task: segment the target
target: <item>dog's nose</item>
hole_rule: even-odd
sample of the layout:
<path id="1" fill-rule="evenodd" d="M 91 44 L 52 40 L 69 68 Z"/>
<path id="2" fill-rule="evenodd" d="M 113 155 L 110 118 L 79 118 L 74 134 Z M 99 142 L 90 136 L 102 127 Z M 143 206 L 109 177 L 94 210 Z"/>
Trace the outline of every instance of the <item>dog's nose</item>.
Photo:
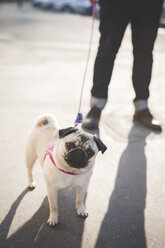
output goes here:
<path id="1" fill-rule="evenodd" d="M 78 149 L 78 150 L 73 151 L 73 155 L 75 159 L 82 160 L 84 157 L 84 152 L 82 150 Z"/>
<path id="2" fill-rule="evenodd" d="M 65 159 L 70 166 L 76 168 L 83 168 L 87 166 L 88 160 L 85 153 L 82 149 L 77 149 L 73 150 L 69 152 L 65 155 Z"/>

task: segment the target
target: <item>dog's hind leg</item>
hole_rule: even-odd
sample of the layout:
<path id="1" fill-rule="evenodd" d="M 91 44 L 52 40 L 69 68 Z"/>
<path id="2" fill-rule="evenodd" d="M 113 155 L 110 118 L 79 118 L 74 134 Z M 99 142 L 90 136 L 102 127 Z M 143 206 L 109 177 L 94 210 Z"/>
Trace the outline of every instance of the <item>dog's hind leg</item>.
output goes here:
<path id="1" fill-rule="evenodd" d="M 26 164 L 27 168 L 28 180 L 28 185 L 30 189 L 34 189 L 36 187 L 36 183 L 33 179 L 33 175 L 32 172 L 35 162 L 37 158 L 37 156 L 35 152 L 32 148 L 33 147 L 31 147 L 27 145 L 26 148 Z"/>

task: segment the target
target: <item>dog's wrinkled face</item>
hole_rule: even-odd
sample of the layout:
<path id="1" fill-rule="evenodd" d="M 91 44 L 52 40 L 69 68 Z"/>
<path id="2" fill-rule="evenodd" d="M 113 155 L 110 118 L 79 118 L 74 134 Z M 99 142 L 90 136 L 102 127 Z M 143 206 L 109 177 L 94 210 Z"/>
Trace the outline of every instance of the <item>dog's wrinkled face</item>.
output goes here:
<path id="1" fill-rule="evenodd" d="M 66 128 L 68 129 L 63 129 L 59 131 L 59 136 L 63 141 L 64 155 L 64 159 L 67 163 L 70 166 L 78 169 L 83 168 L 91 164 L 99 150 L 102 150 L 103 153 L 106 149 L 106 147 L 97 136 L 94 136 L 90 134 L 86 133 L 79 129 L 75 128 Z M 104 147 L 101 148 L 97 142 L 101 142 L 101 143 Z"/>
<path id="2" fill-rule="evenodd" d="M 89 137 L 87 135 L 83 134 L 78 134 L 73 136 L 78 136 L 70 140 L 66 141 L 65 145 L 66 147 L 66 152 L 64 156 L 64 157 L 66 161 L 71 167 L 78 168 L 83 168 L 87 166 L 88 164 L 88 160 L 94 156 L 95 154 L 95 152 L 93 148 L 92 147 L 91 141 Z"/>

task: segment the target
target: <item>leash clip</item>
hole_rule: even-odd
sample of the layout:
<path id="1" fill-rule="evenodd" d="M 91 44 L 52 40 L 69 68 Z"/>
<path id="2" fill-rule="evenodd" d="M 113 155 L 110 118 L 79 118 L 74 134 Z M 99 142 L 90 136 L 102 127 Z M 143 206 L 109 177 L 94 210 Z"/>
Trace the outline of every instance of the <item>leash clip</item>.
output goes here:
<path id="1" fill-rule="evenodd" d="M 78 113 L 77 116 L 76 120 L 75 121 L 75 126 L 77 126 L 80 122 L 81 124 L 83 120 L 83 116 L 82 113 Z"/>

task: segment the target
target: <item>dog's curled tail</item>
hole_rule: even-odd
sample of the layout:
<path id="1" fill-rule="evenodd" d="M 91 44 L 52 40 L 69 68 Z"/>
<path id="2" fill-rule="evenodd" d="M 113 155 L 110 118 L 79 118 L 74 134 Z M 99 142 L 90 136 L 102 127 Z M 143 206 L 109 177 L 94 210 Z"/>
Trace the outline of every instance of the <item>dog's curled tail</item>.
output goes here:
<path id="1" fill-rule="evenodd" d="M 44 114 L 40 116 L 36 119 L 35 123 L 35 127 L 40 127 L 38 128 L 44 127 L 53 128 L 57 128 L 58 130 L 58 125 L 56 119 L 53 115 L 49 114 Z"/>

